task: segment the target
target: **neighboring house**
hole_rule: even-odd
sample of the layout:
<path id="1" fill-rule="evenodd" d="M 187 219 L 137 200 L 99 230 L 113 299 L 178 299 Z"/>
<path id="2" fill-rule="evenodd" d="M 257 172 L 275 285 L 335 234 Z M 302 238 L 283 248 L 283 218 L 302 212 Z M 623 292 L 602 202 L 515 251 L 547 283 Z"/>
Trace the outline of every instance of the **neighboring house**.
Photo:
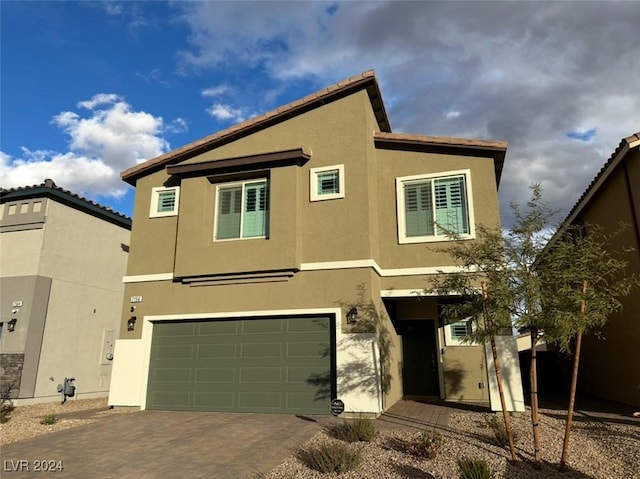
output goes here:
<path id="1" fill-rule="evenodd" d="M 372 70 L 124 171 L 123 180 L 136 187 L 135 210 L 120 337 L 117 343 L 109 404 L 139 406 L 143 409 L 270 412 L 328 414 L 332 398 L 343 400 L 346 411 L 378 414 L 403 397 L 423 397 L 489 403 L 490 363 L 482 346 L 460 344 L 468 324 L 443 325 L 437 305 L 452 298 L 418 297 L 432 274 L 456 269 L 443 249 L 450 245 L 445 230 L 453 230 L 472 241 L 478 224 L 499 226 L 497 187 L 507 146 L 505 142 L 399 134 L 392 133 L 375 75 Z M 517 352 L 514 341 L 503 353 L 511 409 L 523 409 Z"/>
<path id="2" fill-rule="evenodd" d="M 50 179 L 40 185 L 0 190 L 0 292 L 1 296 L 0 339 L 0 370 L 3 388 L 14 383 L 13 395 L 19 404 L 53 401 L 63 397 L 57 391 L 58 384 L 63 384 L 65 378 L 75 378 L 76 397 L 83 398 L 107 396 L 112 368 L 113 349 L 118 332 L 123 290 L 122 275 L 126 269 L 131 222 L 129 218 L 56 186 Z"/>
<path id="3" fill-rule="evenodd" d="M 622 222 L 629 226 L 615 241 L 615 248 L 634 248 L 624 258 L 628 263 L 628 274 L 640 274 L 640 131 L 623 139 L 572 209 L 558 230 L 558 235 L 572 225 L 586 225 L 586 234 L 590 234 L 588 225 L 599 225 L 606 232 L 616 231 Z M 578 390 L 589 395 L 640 407 L 640 294 L 636 291 L 622 299 L 623 307 L 621 312 L 612 314 L 608 322 L 601 330 L 601 339 L 593 334 L 583 335 Z"/>

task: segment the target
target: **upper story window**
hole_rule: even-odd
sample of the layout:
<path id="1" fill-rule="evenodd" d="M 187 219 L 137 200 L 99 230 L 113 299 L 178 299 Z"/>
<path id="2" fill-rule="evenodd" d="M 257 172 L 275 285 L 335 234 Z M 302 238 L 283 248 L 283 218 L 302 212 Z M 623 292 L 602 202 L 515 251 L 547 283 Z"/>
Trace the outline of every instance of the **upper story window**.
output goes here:
<path id="1" fill-rule="evenodd" d="M 217 185 L 216 203 L 215 240 L 222 240 L 268 237 L 269 203 L 268 181 L 264 179 L 224 184 Z"/>
<path id="2" fill-rule="evenodd" d="M 344 179 L 344 165 L 333 165 L 333 166 L 314 168 L 310 169 L 310 201 L 316 201 L 327 200 L 331 199 L 344 198 L 345 194 Z"/>
<path id="3" fill-rule="evenodd" d="M 473 238 L 473 210 L 471 200 L 470 170 L 462 170 L 435 175 L 424 175 L 396 178 L 398 226 L 399 243 L 412 243 L 447 240 L 452 233 L 464 238 Z"/>
<path id="4" fill-rule="evenodd" d="M 174 187 L 158 187 L 152 188 L 152 192 L 149 217 L 155 217 L 174 216 L 178 214 L 179 192 L 179 186 Z"/>

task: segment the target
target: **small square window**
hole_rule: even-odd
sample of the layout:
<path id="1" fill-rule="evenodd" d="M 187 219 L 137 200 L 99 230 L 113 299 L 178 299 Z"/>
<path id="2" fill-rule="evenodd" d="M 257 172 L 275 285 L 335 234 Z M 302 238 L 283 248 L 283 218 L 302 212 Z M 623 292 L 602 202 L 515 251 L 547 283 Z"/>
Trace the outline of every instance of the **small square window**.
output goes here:
<path id="1" fill-rule="evenodd" d="M 174 216 L 178 214 L 179 192 L 179 187 L 166 188 L 162 187 L 152 188 L 152 191 L 149 217 L 155 217 Z"/>
<path id="2" fill-rule="evenodd" d="M 314 168 L 310 169 L 310 201 L 318 201 L 342 198 L 345 196 L 344 175 L 344 165 L 333 165 L 333 166 Z"/>

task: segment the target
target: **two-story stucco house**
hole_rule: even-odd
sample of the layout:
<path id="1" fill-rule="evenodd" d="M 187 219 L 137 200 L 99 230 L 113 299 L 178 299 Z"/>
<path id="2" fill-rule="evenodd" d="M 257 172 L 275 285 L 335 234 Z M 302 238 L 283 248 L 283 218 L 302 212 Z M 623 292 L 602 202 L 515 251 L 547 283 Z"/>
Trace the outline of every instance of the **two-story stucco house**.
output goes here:
<path id="1" fill-rule="evenodd" d="M 107 397 L 110 382 L 114 345 L 118 334 L 124 286 L 120 280 L 126 270 L 131 224 L 131 219 L 55 185 L 52 180 L 45 180 L 44 184 L 0 190 L 0 378 L 2 389 L 13 385 L 12 394 L 18 405 L 62 399 L 56 388 L 66 378 L 75 378 L 76 398 Z"/>
<path id="2" fill-rule="evenodd" d="M 328 414 L 332 398 L 342 399 L 347 412 L 380 413 L 402 397 L 426 397 L 490 403 L 490 365 L 482 345 L 460 345 L 467 324 L 444 325 L 437 310 L 440 302 L 451 298 L 417 297 L 429 276 L 455 267 L 443 248 L 449 245 L 445 229 L 473 241 L 477 224 L 499 225 L 497 189 L 507 146 L 505 142 L 393 134 L 376 78 L 372 70 L 124 171 L 121 177 L 137 189 L 120 338 L 116 345 L 114 372 L 109 402 L 113 405 L 133 405 L 148 409 Z M 510 407 L 521 408 L 521 387 L 515 347 L 506 362 L 513 383 Z"/>

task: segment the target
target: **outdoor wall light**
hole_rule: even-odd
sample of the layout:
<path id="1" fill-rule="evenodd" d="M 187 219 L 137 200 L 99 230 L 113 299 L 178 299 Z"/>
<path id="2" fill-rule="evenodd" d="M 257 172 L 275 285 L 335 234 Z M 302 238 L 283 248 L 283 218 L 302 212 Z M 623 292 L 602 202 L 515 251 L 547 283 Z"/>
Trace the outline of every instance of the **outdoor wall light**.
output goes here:
<path id="1" fill-rule="evenodd" d="M 358 312 L 356 307 L 352 307 L 347 314 L 347 324 L 353 324 L 357 322 L 357 320 Z"/>
<path id="2" fill-rule="evenodd" d="M 17 322 L 17 318 L 13 318 L 7 322 L 7 328 L 8 332 L 12 332 L 15 330 L 15 326 Z"/>
<path id="3" fill-rule="evenodd" d="M 127 330 L 129 331 L 133 331 L 135 327 L 135 324 L 137 320 L 137 317 L 135 316 L 131 316 L 127 322 Z"/>

